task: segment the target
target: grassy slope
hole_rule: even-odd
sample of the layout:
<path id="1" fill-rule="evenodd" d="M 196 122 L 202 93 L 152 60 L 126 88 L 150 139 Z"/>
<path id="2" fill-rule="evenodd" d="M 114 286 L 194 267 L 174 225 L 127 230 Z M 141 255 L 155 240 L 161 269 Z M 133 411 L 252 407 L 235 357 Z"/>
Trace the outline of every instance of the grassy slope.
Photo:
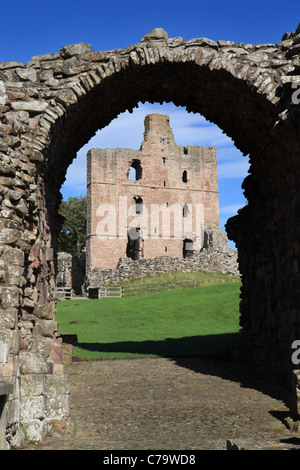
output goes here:
<path id="1" fill-rule="evenodd" d="M 118 286 L 131 286 L 148 284 L 161 283 L 173 281 L 187 280 L 191 280 L 195 281 L 197 286 L 202 286 L 214 284 L 224 283 L 239 282 L 239 277 L 230 274 L 226 274 L 211 272 L 199 271 L 190 273 L 186 272 L 174 272 L 160 273 L 150 276 L 132 279 L 132 280 L 120 282 Z"/>
<path id="2" fill-rule="evenodd" d="M 236 338 L 239 327 L 239 317 L 238 310 L 240 282 L 231 282 L 220 284 L 213 284 L 199 287 L 174 290 L 169 292 L 117 299 L 85 300 L 72 300 L 58 303 L 56 319 L 59 323 L 59 330 L 61 334 L 77 334 L 79 343 L 78 348 L 74 348 L 74 355 L 88 359 L 114 358 L 151 356 L 164 356 L 169 357 L 219 354 L 225 351 L 231 341 Z"/>

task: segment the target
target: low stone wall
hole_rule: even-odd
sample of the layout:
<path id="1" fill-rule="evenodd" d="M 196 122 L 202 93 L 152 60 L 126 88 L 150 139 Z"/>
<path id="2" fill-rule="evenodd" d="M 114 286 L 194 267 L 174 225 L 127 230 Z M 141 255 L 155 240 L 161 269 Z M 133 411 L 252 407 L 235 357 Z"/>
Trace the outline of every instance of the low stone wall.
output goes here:
<path id="1" fill-rule="evenodd" d="M 57 266 L 56 283 L 56 287 L 72 287 L 72 262 L 73 258 L 71 254 L 64 252 L 60 252 L 57 256 Z"/>
<path id="2" fill-rule="evenodd" d="M 141 277 L 154 275 L 158 273 L 175 272 L 196 272 L 200 270 L 211 272 L 220 272 L 224 273 L 229 272 L 239 276 L 237 257 L 237 252 L 233 249 L 229 249 L 225 252 L 214 249 L 205 249 L 200 253 L 187 258 L 173 258 L 165 256 L 159 257 L 152 259 L 142 259 L 137 261 L 129 258 L 121 258 L 116 269 L 108 269 L 96 268 L 86 277 L 85 288 L 96 286 L 100 286 L 117 285 L 119 282 Z"/>

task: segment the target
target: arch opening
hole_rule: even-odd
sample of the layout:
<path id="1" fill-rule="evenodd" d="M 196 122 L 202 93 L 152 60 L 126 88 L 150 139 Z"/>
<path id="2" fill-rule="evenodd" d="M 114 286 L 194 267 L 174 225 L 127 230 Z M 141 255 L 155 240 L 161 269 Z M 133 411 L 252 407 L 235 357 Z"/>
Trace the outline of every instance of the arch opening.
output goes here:
<path id="1" fill-rule="evenodd" d="M 142 175 L 143 173 L 141 163 L 139 160 L 133 160 L 133 161 L 130 166 L 130 170 L 129 172 L 128 179 L 133 181 L 137 181 L 142 179 Z"/>
<path id="2" fill-rule="evenodd" d="M 268 161 L 271 154 L 277 161 L 281 160 L 275 145 L 280 146 L 279 138 L 273 136 L 271 145 L 269 130 L 274 127 L 277 117 L 277 108 L 262 94 L 257 93 L 253 87 L 249 87 L 246 80 L 240 80 L 224 69 L 212 70 L 208 67 L 199 67 L 195 62 L 171 63 L 166 62 L 140 67 L 126 68 L 110 76 L 101 86 L 92 88 L 82 99 L 83 106 L 77 108 L 75 104 L 71 106 L 68 115 L 55 124 L 49 134 L 49 145 L 45 148 L 46 164 L 40 166 L 41 185 L 39 191 L 44 192 L 48 217 L 47 227 L 50 228 L 53 246 L 57 235 L 57 220 L 56 216 L 61 197 L 53 201 L 53 193 L 58 195 L 66 170 L 79 149 L 100 129 L 104 128 L 116 117 L 127 109 L 131 110 L 141 102 L 173 103 L 177 106 L 186 106 L 187 112 L 200 113 L 209 121 L 214 123 L 228 135 L 244 156 L 250 155 L 250 175 L 244 182 L 244 193 L 249 203 L 243 210 L 243 215 L 250 211 L 251 217 L 242 217 L 240 213 L 237 221 L 227 226 L 229 237 L 236 241 L 238 249 L 244 247 L 246 251 L 252 249 L 248 243 L 250 230 L 244 231 L 251 218 L 251 225 L 262 226 L 261 220 L 275 203 L 269 199 L 262 199 L 259 195 L 262 190 L 262 185 L 267 186 L 271 191 L 274 186 L 275 167 L 270 168 Z M 242 271 L 249 273 L 249 264 L 244 257 Z M 251 292 L 244 286 L 243 297 L 251 296 Z M 260 202 L 260 211 L 254 212 L 258 198 Z M 259 252 L 271 251 L 261 245 Z M 59 173 L 55 170 L 58 161 L 61 161 Z M 248 320 L 241 320 L 242 329 Z M 258 254 L 258 260 L 264 255 Z M 248 312 L 243 315 L 248 318 Z M 182 87 L 183 81 L 186 86 Z"/>
<path id="3" fill-rule="evenodd" d="M 194 252 L 194 244 L 193 240 L 189 239 L 185 239 L 183 242 L 183 257 L 186 258 L 193 256 Z"/>
<path id="4" fill-rule="evenodd" d="M 125 72 L 120 72 L 107 80 L 107 85 L 92 89 L 85 97 L 84 110 L 74 105 L 74 110 L 67 119 L 62 117 L 60 124 L 61 130 L 53 128 L 49 135 L 51 144 L 47 147 L 49 153 L 46 166 L 42 166 L 40 170 L 46 185 L 53 190 L 54 187 L 59 189 L 63 183 L 67 169 L 79 150 L 84 146 L 99 129 L 103 129 L 116 117 L 127 109 L 131 110 L 141 102 L 172 102 L 177 106 L 185 106 L 189 112 L 199 113 L 211 122 L 217 124 L 234 142 L 236 147 L 245 155 L 255 152 L 265 128 L 269 127 L 271 117 L 265 113 L 265 107 L 259 102 L 262 98 L 247 88 L 245 83 L 234 78 L 224 71 L 209 71 L 188 62 L 185 67 L 181 64 L 162 64 Z M 239 116 L 245 102 L 247 102 L 247 121 L 261 121 L 260 129 L 246 125 L 247 129 L 242 130 Z M 210 92 L 198 86 L 206 81 L 214 84 Z M 234 99 L 238 87 L 242 104 Z M 186 73 L 192 79 L 182 88 Z M 220 84 L 224 82 L 227 84 L 226 94 Z M 135 84 L 134 90 L 128 85 L 132 80 Z M 60 172 L 54 171 L 57 166 Z M 252 135 L 258 136 L 255 140 Z"/>

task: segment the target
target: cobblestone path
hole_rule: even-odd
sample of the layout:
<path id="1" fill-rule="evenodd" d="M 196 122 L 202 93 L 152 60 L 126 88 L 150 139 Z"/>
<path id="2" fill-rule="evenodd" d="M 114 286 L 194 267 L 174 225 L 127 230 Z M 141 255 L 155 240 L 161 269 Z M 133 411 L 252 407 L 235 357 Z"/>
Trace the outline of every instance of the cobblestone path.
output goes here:
<path id="1" fill-rule="evenodd" d="M 246 368 L 237 368 L 230 363 L 198 359 L 185 359 L 147 358 L 145 359 L 100 361 L 90 362 L 73 362 L 69 369 L 71 384 L 71 419 L 74 424 L 72 431 L 62 434 L 54 433 L 41 444 L 31 445 L 26 449 L 68 450 L 225 450 L 227 438 L 245 449 L 261 450 L 266 449 L 300 449 L 300 435 L 291 432 L 284 423 L 288 413 L 282 390 L 265 390 L 263 382 L 256 381 Z"/>

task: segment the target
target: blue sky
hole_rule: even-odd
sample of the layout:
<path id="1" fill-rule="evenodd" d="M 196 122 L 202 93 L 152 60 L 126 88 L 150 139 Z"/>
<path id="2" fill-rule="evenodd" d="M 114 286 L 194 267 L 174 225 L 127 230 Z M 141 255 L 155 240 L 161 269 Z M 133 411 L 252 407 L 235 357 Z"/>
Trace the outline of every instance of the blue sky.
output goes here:
<path id="1" fill-rule="evenodd" d="M 275 0 L 229 1 L 208 1 L 196 0 L 176 1 L 155 0 L 144 2 L 132 0 L 122 2 L 113 0 L 57 1 L 45 2 L 30 0 L 9 1 L 1 4 L 1 29 L 0 62 L 9 61 L 28 62 L 32 56 L 52 52 L 58 52 L 62 46 L 80 42 L 90 43 L 93 50 L 109 50 L 115 48 L 122 48 L 140 41 L 142 37 L 156 27 L 163 27 L 171 37 L 180 36 L 187 40 L 198 37 L 207 37 L 214 40 L 222 39 L 255 44 L 279 42 L 285 32 L 295 30 L 300 21 L 295 0 L 287 0 L 283 3 Z M 146 114 L 157 112 L 169 115 L 176 142 L 181 145 L 217 145 L 219 171 L 220 228 L 223 228 L 225 221 L 237 211 L 246 202 L 242 193 L 241 184 L 248 171 L 248 160 L 234 146 L 229 138 L 216 126 L 207 122 L 202 116 L 186 112 L 184 108 L 177 108 L 171 103 L 163 105 L 146 103 L 134 110 L 133 114 L 123 113 L 107 127 L 97 133 L 95 137 L 80 150 L 77 157 L 69 168 L 65 184 L 62 188 L 63 198 L 84 195 L 86 191 L 86 151 L 92 147 L 124 147 L 138 149 L 143 138 L 143 120 Z"/>

